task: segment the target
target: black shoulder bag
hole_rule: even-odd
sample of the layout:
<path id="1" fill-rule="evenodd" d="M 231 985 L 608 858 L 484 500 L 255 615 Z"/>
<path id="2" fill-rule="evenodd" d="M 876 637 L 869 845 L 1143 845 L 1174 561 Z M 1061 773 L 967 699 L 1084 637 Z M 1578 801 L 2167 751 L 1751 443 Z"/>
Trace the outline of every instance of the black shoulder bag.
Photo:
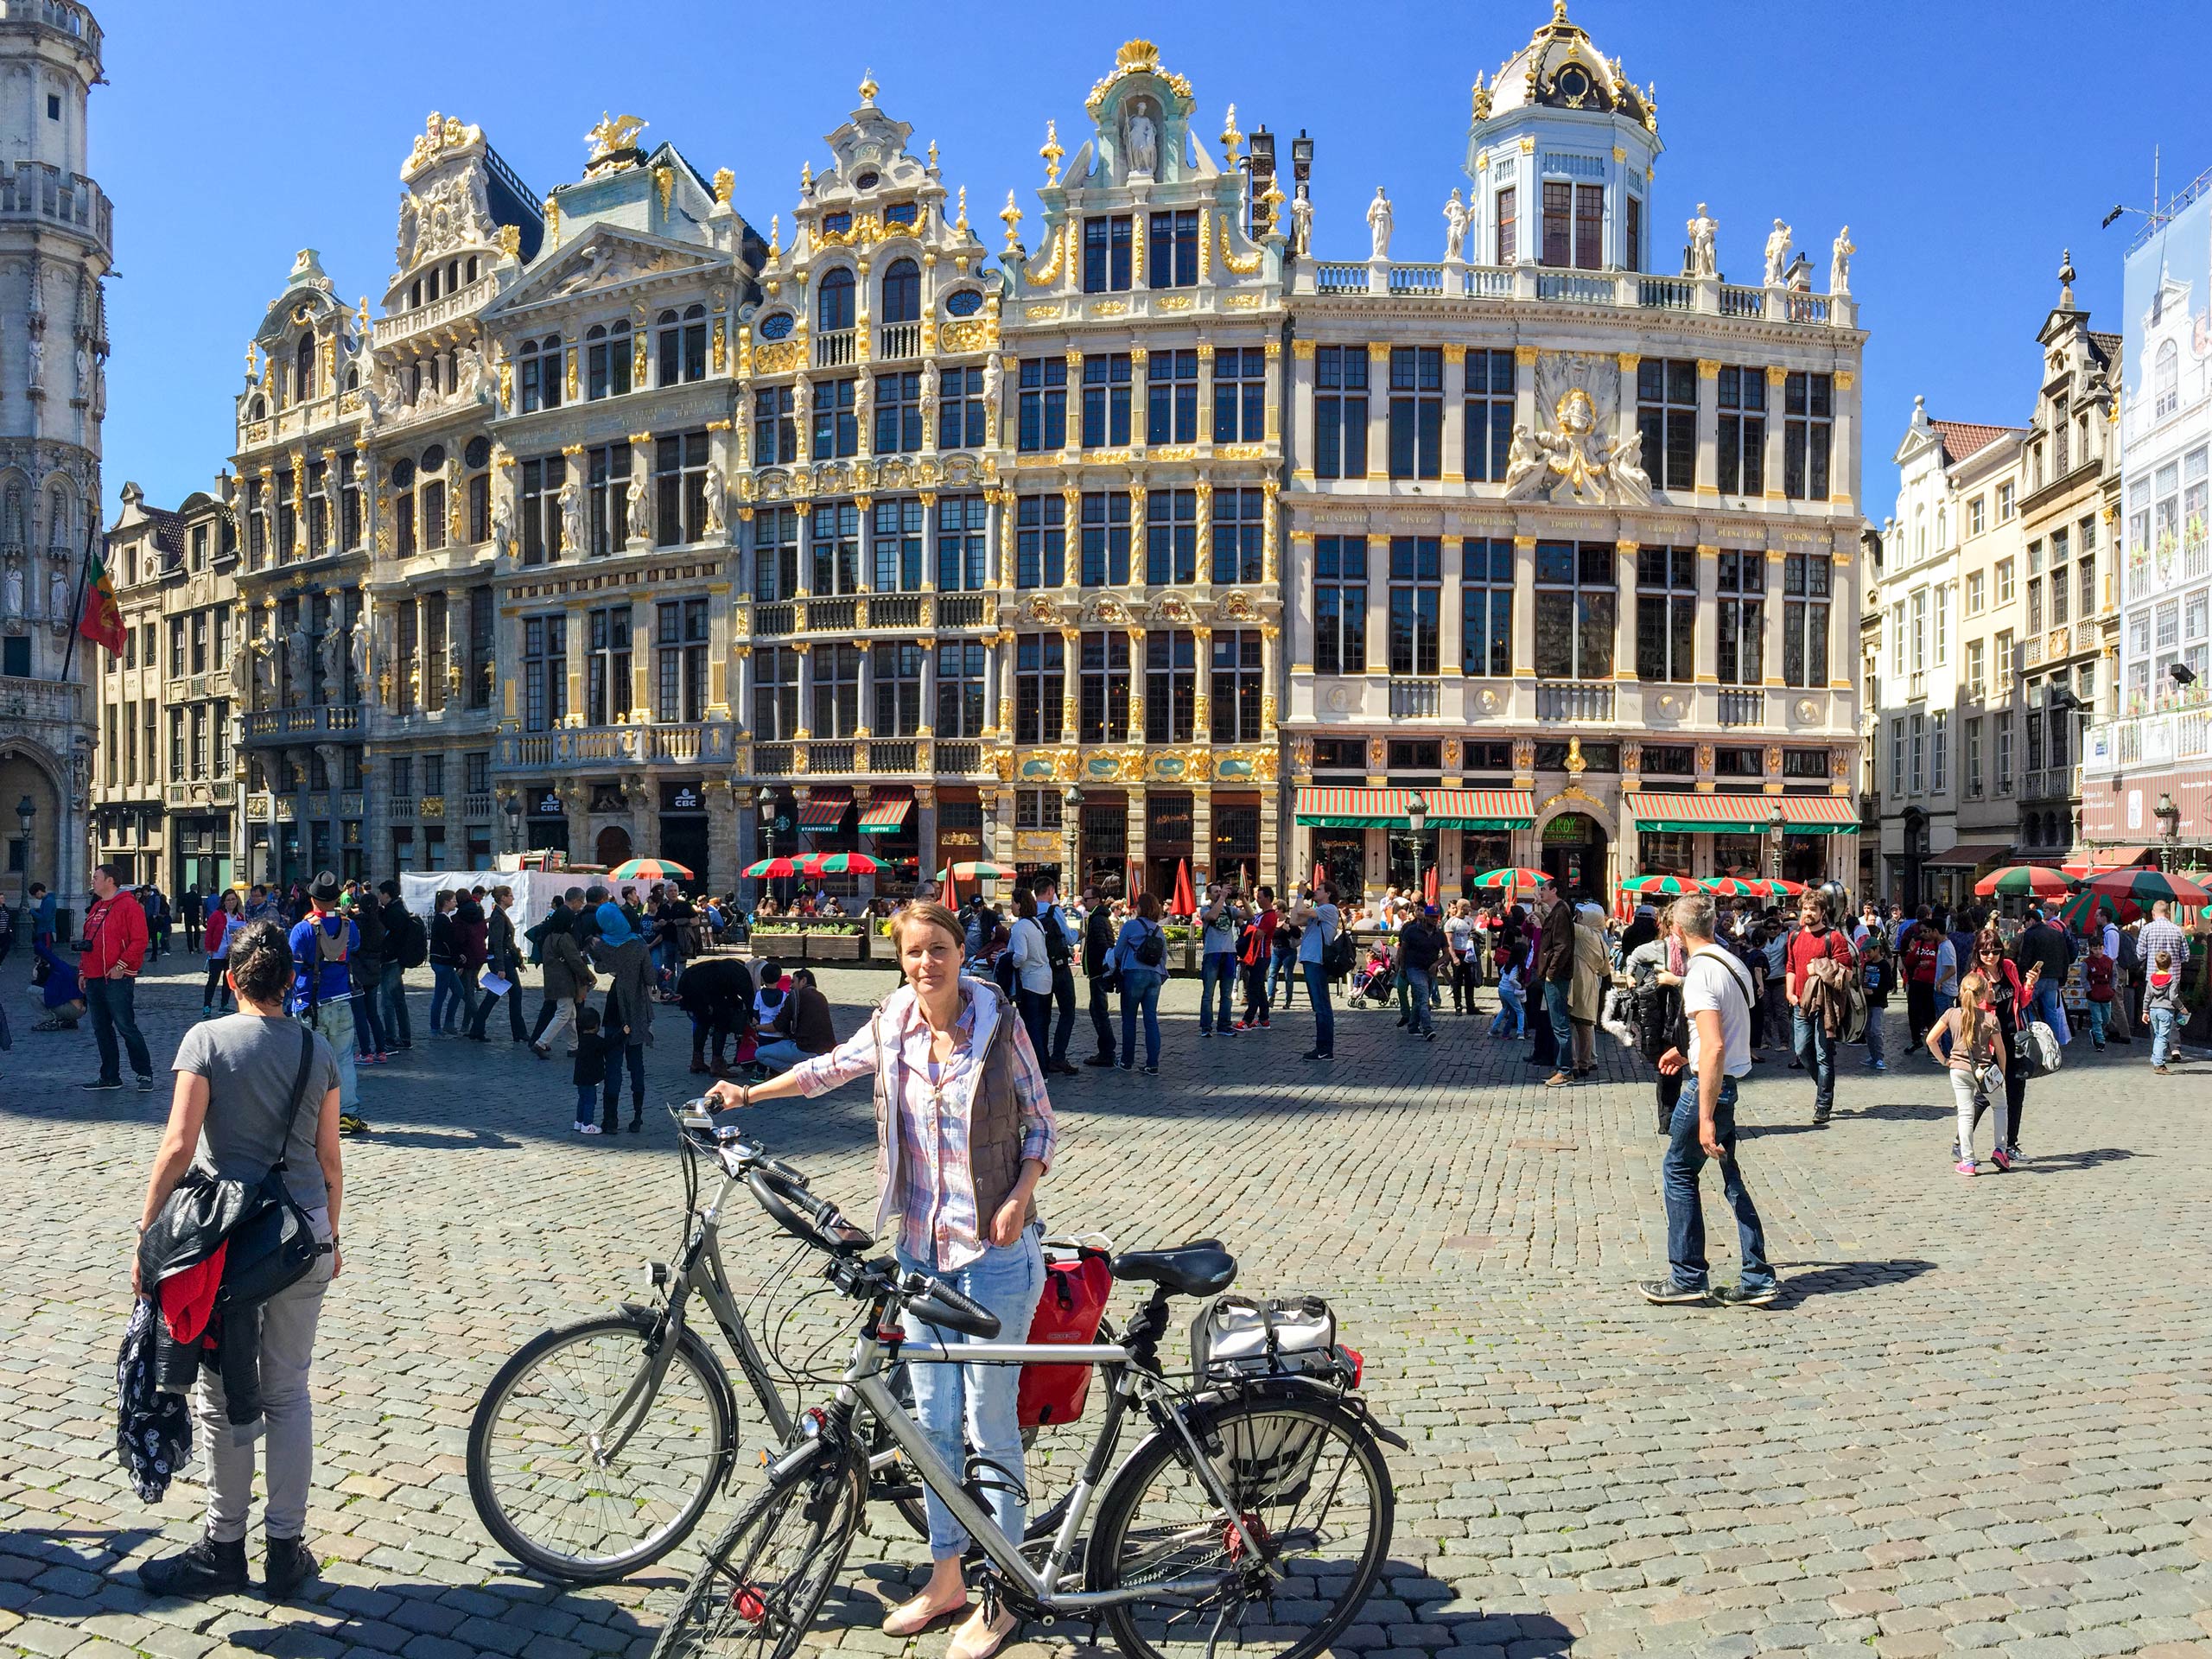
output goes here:
<path id="1" fill-rule="evenodd" d="M 279 1155 L 260 1184 L 253 1212 L 232 1233 L 219 1294 L 220 1305 L 230 1307 L 256 1306 L 301 1280 L 331 1246 L 316 1239 L 309 1216 L 292 1195 L 283 1178 L 288 1164 L 280 1145 Z M 292 1093 L 294 1122 L 308 1092 L 315 1033 L 302 1026 L 300 1058 Z"/>

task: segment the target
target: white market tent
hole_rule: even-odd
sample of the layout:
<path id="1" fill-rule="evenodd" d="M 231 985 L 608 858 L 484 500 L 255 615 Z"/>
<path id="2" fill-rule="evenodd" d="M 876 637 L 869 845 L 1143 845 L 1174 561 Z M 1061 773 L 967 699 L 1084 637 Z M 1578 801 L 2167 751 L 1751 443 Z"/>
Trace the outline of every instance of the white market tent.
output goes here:
<path id="1" fill-rule="evenodd" d="M 594 882 L 607 883 L 605 876 L 567 871 L 495 870 L 490 871 L 401 872 L 399 878 L 402 900 L 410 912 L 428 922 L 434 913 L 435 896 L 441 891 L 465 892 L 480 885 L 488 892 L 503 885 L 513 890 L 518 930 L 532 925 L 545 915 L 554 901 L 571 887 L 589 887 Z"/>

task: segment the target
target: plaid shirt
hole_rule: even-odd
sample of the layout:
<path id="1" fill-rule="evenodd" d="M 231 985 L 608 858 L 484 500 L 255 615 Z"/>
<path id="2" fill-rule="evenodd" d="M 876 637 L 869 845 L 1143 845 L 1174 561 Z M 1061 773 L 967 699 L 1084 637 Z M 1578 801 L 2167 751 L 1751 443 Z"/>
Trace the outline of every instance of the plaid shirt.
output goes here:
<path id="1" fill-rule="evenodd" d="M 952 1029 L 953 1052 L 941 1066 L 931 1061 L 931 1030 L 911 989 L 893 994 L 880 1016 L 882 1046 L 879 1050 L 875 1020 L 862 1026 L 835 1051 L 802 1062 L 791 1073 L 809 1098 L 889 1065 L 895 1147 L 880 1148 L 879 1170 L 885 1181 L 876 1230 L 893 1210 L 902 1217 L 898 1248 L 911 1259 L 950 1272 L 982 1257 L 988 1218 L 978 1217 L 969 1151 L 971 1109 L 982 1062 L 1001 1010 L 983 986 L 963 985 L 963 1009 Z M 1057 1145 L 1057 1128 L 1039 1065 L 1025 1028 L 1005 1007 L 1021 1129 L 1021 1157 L 1049 1166 Z"/>

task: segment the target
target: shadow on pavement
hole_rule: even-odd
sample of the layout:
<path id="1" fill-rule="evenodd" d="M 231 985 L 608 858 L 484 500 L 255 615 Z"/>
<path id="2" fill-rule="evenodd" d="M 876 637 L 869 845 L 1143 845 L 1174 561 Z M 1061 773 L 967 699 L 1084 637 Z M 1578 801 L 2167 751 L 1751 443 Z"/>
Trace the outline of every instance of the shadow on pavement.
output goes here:
<path id="1" fill-rule="evenodd" d="M 1785 1307 L 1817 1297 L 1839 1295 L 1861 1290 L 1886 1287 L 1909 1281 L 1938 1267 L 1935 1262 L 1914 1258 L 1894 1258 L 1859 1262 L 1802 1263 L 1811 1270 L 1798 1270 L 1779 1276 L 1783 1294 L 1773 1306 Z"/>

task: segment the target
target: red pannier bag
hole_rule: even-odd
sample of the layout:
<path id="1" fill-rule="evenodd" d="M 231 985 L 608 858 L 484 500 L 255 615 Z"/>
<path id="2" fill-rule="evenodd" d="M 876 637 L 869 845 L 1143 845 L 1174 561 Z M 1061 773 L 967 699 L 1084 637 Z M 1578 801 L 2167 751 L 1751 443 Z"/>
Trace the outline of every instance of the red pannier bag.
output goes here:
<path id="1" fill-rule="evenodd" d="M 1077 1345 L 1095 1343 L 1113 1283 L 1109 1254 L 1081 1246 L 1071 1255 L 1047 1260 L 1045 1283 L 1027 1338 L 1028 1343 Z M 1092 1367 L 1087 1363 L 1050 1364 L 1030 1363 L 1021 1367 L 1018 1407 L 1020 1425 L 1029 1427 L 1073 1421 L 1082 1414 Z"/>

